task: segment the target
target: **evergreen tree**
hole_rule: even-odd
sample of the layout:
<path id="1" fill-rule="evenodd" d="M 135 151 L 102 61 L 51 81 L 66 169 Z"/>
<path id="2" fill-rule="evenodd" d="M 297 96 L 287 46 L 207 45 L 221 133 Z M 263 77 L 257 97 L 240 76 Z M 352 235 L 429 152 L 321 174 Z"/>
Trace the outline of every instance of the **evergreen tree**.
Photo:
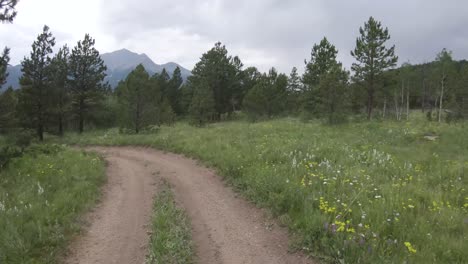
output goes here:
<path id="1" fill-rule="evenodd" d="M 0 22 L 7 22 L 11 23 L 15 17 L 17 13 L 15 9 L 16 3 L 17 5 L 18 0 L 0 0 Z M 7 70 L 9 61 L 10 59 L 9 55 L 10 49 L 6 47 L 5 46 L 3 53 L 0 57 L 0 89 L 4 83 L 5 83 L 8 76 Z"/>
<path id="2" fill-rule="evenodd" d="M 191 119 L 191 123 L 197 126 L 202 126 L 208 122 L 213 120 L 213 118 L 216 113 L 215 108 L 215 104 L 213 92 L 209 85 L 203 85 L 203 83 L 197 83 L 197 88 L 193 90 L 193 94 L 189 109 Z"/>
<path id="3" fill-rule="evenodd" d="M 327 118 L 329 124 L 336 124 L 345 121 L 346 115 L 348 109 L 349 103 L 348 80 L 348 72 L 343 69 L 341 63 L 337 63 L 330 68 L 329 71 L 321 76 L 319 84 L 317 88 L 317 105 L 319 116 L 323 116 Z"/>
<path id="4" fill-rule="evenodd" d="M 98 107 L 102 99 L 106 87 L 103 83 L 105 76 L 106 67 L 97 50 L 94 46 L 96 41 L 87 33 L 82 41 L 78 41 L 77 45 L 73 49 L 70 57 L 69 70 L 69 81 L 72 104 L 72 110 L 79 122 L 79 132 L 82 133 L 84 129 L 84 124 L 86 119 L 91 117 L 94 108 Z"/>
<path id="5" fill-rule="evenodd" d="M 259 79 L 254 87 L 248 92 L 243 101 L 243 109 L 247 112 L 251 119 L 255 120 L 261 118 L 270 118 L 283 112 L 286 106 L 285 99 L 287 95 L 287 89 L 288 79 L 286 75 L 282 74 L 278 74 L 275 68 L 272 68 L 268 74 L 263 74 Z"/>
<path id="6" fill-rule="evenodd" d="M 4 133 L 9 131 L 10 129 L 15 128 L 17 124 L 16 109 L 18 102 L 17 94 L 10 86 L 7 90 L 0 94 L 0 133 Z"/>
<path id="7" fill-rule="evenodd" d="M 0 0 L 0 22 L 7 22 L 11 23 L 16 16 L 17 14 L 15 7 L 18 2 L 18 0 Z"/>
<path id="8" fill-rule="evenodd" d="M 0 57 L 0 88 L 6 83 L 6 79 L 8 76 L 7 67 L 8 69 L 8 64 L 10 59 L 9 55 L 10 49 L 8 48 L 4 48 L 3 54 Z"/>
<path id="9" fill-rule="evenodd" d="M 365 82 L 367 87 L 367 117 L 369 121 L 372 117 L 372 112 L 374 105 L 375 84 L 382 73 L 387 69 L 396 65 L 398 58 L 394 53 L 395 49 L 395 46 L 388 48 L 384 45 L 390 38 L 390 36 L 387 28 L 382 27 L 381 22 L 377 21 L 371 16 L 368 21 L 364 24 L 364 28 L 360 27 L 360 37 L 357 37 L 355 51 L 351 51 L 351 55 L 358 61 L 352 64 L 352 69 L 354 72 L 357 80 Z"/>
<path id="10" fill-rule="evenodd" d="M 303 87 L 300 76 L 299 75 L 296 67 L 293 67 L 289 76 L 288 80 L 287 91 L 288 93 L 286 107 L 289 113 L 293 113 L 296 114 L 299 110 L 299 106 L 300 96 L 303 91 Z"/>
<path id="11" fill-rule="evenodd" d="M 304 117 L 308 118 L 313 115 L 318 115 L 320 106 L 319 105 L 319 86 L 321 79 L 332 71 L 337 63 L 336 58 L 338 52 L 334 45 L 332 45 L 325 36 L 319 44 L 314 44 L 312 49 L 310 61 L 305 61 L 306 65 L 306 68 L 302 78 L 304 86 L 304 93 L 302 105 L 304 113 Z"/>
<path id="12" fill-rule="evenodd" d="M 180 95 L 179 99 L 180 113 L 181 115 L 185 115 L 189 114 L 190 106 L 192 100 L 193 94 L 193 89 L 190 84 L 190 83 L 186 82 L 188 83 L 183 84 L 180 89 Z"/>
<path id="13" fill-rule="evenodd" d="M 288 79 L 288 91 L 292 93 L 294 93 L 302 91 L 302 87 L 301 80 L 297 72 L 297 68 L 295 67 L 293 67 L 291 71 L 290 75 Z"/>
<path id="14" fill-rule="evenodd" d="M 152 123 L 151 121 L 155 122 L 153 108 L 154 103 L 151 99 L 150 90 L 149 76 L 142 64 L 140 64 L 127 76 L 126 81 L 120 84 L 116 92 L 123 111 L 122 116 L 124 125 L 129 125 L 135 129 L 135 133 L 139 133 L 142 128 Z"/>
<path id="15" fill-rule="evenodd" d="M 222 115 L 234 111 L 235 105 L 240 103 L 237 89 L 241 89 L 240 80 L 241 82 L 241 76 L 239 72 L 242 68 L 242 64 L 238 58 L 229 56 L 225 46 L 222 46 L 219 41 L 212 49 L 202 55 L 201 61 L 197 63 L 192 71 L 193 75 L 189 77 L 189 81 L 194 90 L 194 98 L 198 99 L 196 104 L 200 103 L 198 96 L 201 94 L 213 94 L 215 120 L 220 120 Z M 211 92 L 205 91 L 205 89 L 210 89 Z M 198 89 L 204 90 L 197 93 Z"/>
<path id="16" fill-rule="evenodd" d="M 179 100 L 180 100 L 181 93 L 180 89 L 183 82 L 180 69 L 181 68 L 177 67 L 176 68 L 173 73 L 172 77 L 169 81 L 168 86 L 166 93 L 166 96 L 170 105 L 174 112 L 179 116 L 182 112 Z"/>
<path id="17" fill-rule="evenodd" d="M 20 80 L 21 88 L 20 105 L 21 103 L 22 113 L 28 117 L 28 119 L 22 119 L 29 122 L 25 125 L 35 128 L 38 136 L 39 140 L 43 141 L 43 135 L 47 118 L 50 113 L 50 66 L 51 60 L 50 55 L 53 51 L 52 49 L 55 44 L 55 39 L 50 31 L 48 26 L 44 26 L 43 31 L 37 38 L 32 45 L 32 51 L 29 58 L 26 58 L 21 62 L 23 75 Z"/>
<path id="18" fill-rule="evenodd" d="M 66 45 L 62 47 L 52 59 L 50 66 L 51 72 L 50 70 L 51 86 L 52 90 L 51 97 L 51 101 L 53 118 L 56 122 L 59 135 L 62 136 L 64 131 L 65 116 L 69 109 L 69 100 L 68 75 L 68 71 L 69 57 L 70 53 L 69 49 Z"/>

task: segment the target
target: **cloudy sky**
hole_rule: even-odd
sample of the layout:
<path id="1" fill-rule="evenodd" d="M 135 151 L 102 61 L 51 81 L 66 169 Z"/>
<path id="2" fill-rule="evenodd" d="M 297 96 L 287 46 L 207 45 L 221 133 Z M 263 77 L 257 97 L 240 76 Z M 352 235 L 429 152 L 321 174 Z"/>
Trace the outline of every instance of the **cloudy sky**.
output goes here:
<path id="1" fill-rule="evenodd" d="M 455 59 L 468 59 L 468 1 L 464 0 L 395 0 L 391 1 L 357 0 L 352 1 L 324 0 L 187 0 L 168 1 L 154 0 L 21 0 L 17 7 L 18 15 L 14 23 L 0 25 L 0 46 L 12 47 L 12 64 L 17 64 L 30 50 L 30 46 L 45 23 L 50 27 L 57 40 L 58 46 L 65 44 L 73 45 L 88 32 L 96 39 L 96 46 L 102 53 L 124 48 L 149 55 L 157 64 L 174 61 L 191 70 L 203 53 L 212 47 L 215 42 L 220 41 L 226 45 L 230 53 L 239 56 L 246 66 L 255 66 L 264 71 L 273 66 L 284 72 L 289 72 L 293 66 L 304 69 L 304 59 L 309 59 L 312 45 L 325 36 L 338 47 L 340 60 L 349 67 L 353 61 L 349 51 L 354 48 L 359 27 L 372 15 L 388 27 L 401 62 L 419 63 L 432 60 L 443 47 L 453 51 Z"/>

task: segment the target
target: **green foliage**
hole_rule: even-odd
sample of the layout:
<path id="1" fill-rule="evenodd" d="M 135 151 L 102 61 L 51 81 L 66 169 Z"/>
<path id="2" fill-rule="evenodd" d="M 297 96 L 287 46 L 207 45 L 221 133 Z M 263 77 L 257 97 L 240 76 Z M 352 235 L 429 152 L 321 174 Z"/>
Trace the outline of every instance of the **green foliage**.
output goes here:
<path id="1" fill-rule="evenodd" d="M 171 78 L 168 83 L 168 87 L 166 91 L 166 98 L 168 99 L 169 103 L 175 114 L 180 115 L 183 113 L 183 112 L 180 100 L 181 100 L 181 89 L 180 89 L 183 82 L 180 69 L 179 67 L 176 67 Z"/>
<path id="2" fill-rule="evenodd" d="M 200 96 L 201 94 L 213 96 L 214 108 L 214 114 L 213 116 L 215 120 L 220 120 L 222 115 L 226 113 L 231 114 L 241 102 L 242 98 L 241 77 L 241 69 L 243 65 L 238 57 L 234 57 L 228 56 L 228 51 L 219 41 L 212 49 L 202 55 L 201 60 L 195 66 L 189 79 L 190 85 L 194 91 L 194 97 L 197 102 L 192 102 L 192 105 L 199 105 L 202 100 L 195 97 L 195 95 Z M 198 93 L 197 90 L 203 90 Z M 212 101 L 207 99 L 206 102 Z M 199 113 L 194 114 L 199 116 Z M 200 109 L 198 107 L 193 109 Z M 204 108 L 208 106 L 207 104 Z"/>
<path id="3" fill-rule="evenodd" d="M 315 44 L 312 49 L 311 58 L 309 62 L 306 61 L 306 70 L 302 79 L 306 88 L 302 102 L 303 111 L 302 116 L 306 120 L 312 117 L 326 117 L 329 124 L 334 124 L 343 122 L 345 118 L 345 114 L 348 110 L 350 93 L 349 91 L 348 78 L 349 73 L 343 68 L 341 63 L 337 61 L 336 57 L 338 53 L 337 49 L 324 37 L 319 44 Z"/>
<path id="4" fill-rule="evenodd" d="M 215 103 L 214 99 L 213 90 L 207 85 L 204 86 L 200 83 L 198 83 L 194 91 L 193 90 L 193 95 L 191 101 L 189 111 L 190 115 L 191 123 L 196 126 L 203 126 L 208 122 L 212 121 L 216 113 L 215 108 Z"/>
<path id="5" fill-rule="evenodd" d="M 70 111 L 69 107 L 70 101 L 70 96 L 68 84 L 68 68 L 70 52 L 68 46 L 64 45 L 66 46 L 61 47 L 57 53 L 52 59 L 50 64 L 51 92 L 49 96 L 51 103 L 51 119 L 57 122 L 56 124 L 58 133 L 59 135 L 63 135 L 64 131 L 64 126 L 68 112 Z"/>
<path id="6" fill-rule="evenodd" d="M 94 46 L 96 41 L 87 34 L 86 34 L 83 40 L 78 42 L 71 52 L 68 69 L 69 81 L 73 115 L 78 121 L 78 128 L 80 133 L 82 133 L 84 129 L 85 120 L 91 118 L 95 110 L 100 107 L 106 87 L 103 83 L 105 75 L 106 67 L 103 60 L 100 57 L 98 50 Z"/>
<path id="7" fill-rule="evenodd" d="M 249 90 L 243 101 L 243 108 L 248 114 L 252 120 L 255 120 L 265 118 L 270 118 L 283 112 L 286 105 L 285 99 L 288 94 L 287 88 L 288 82 L 287 76 L 283 74 L 278 74 L 276 70 L 273 67 L 268 74 L 264 74 L 258 78 L 257 82 L 252 89 Z"/>
<path id="8" fill-rule="evenodd" d="M 396 65 L 398 58 L 395 54 L 395 46 L 388 48 L 384 45 L 390 38 L 390 36 L 387 28 L 383 28 L 380 22 L 371 17 L 364 25 L 364 28 L 359 28 L 360 36 L 357 38 L 355 50 L 351 51 L 351 55 L 355 58 L 357 62 L 352 64 L 351 68 L 355 74 L 355 80 L 366 83 L 368 96 L 367 103 L 367 113 L 369 121 L 372 117 L 372 112 L 374 105 L 375 84 L 382 73 L 387 69 Z"/>
<path id="9" fill-rule="evenodd" d="M 25 126 L 36 129 L 38 138 L 42 141 L 48 114 L 51 109 L 51 104 L 49 99 L 51 88 L 51 83 L 50 74 L 51 70 L 50 66 L 51 60 L 50 55 L 52 54 L 55 43 L 55 39 L 49 31 L 49 27 L 44 25 L 42 33 L 38 35 L 37 39 L 32 45 L 32 50 L 29 58 L 26 58 L 21 62 L 23 75 L 20 80 L 21 90 L 19 99 L 22 117 L 21 119 L 25 122 Z"/>
<path id="10" fill-rule="evenodd" d="M 12 129 L 16 127 L 18 122 L 16 114 L 16 109 L 18 102 L 17 94 L 11 87 L 4 92 L 0 94 L 0 133 L 5 133 Z"/>
<path id="11" fill-rule="evenodd" d="M 295 233 L 302 236 L 302 243 L 296 245 L 316 256 L 326 256 L 334 262 L 356 263 L 465 263 L 468 259 L 466 250 L 468 182 L 462 174 L 468 167 L 466 124 L 449 125 L 426 122 L 422 114 L 414 111 L 409 122 L 366 122 L 348 123 L 339 127 L 325 126 L 318 122 L 304 123 L 289 119 L 257 123 L 233 122 L 214 124 L 197 130 L 185 124 L 178 124 L 174 127 L 163 127 L 158 134 L 126 136 L 112 133 L 108 131 L 69 137 L 68 142 L 75 144 L 144 145 L 186 154 L 199 159 L 216 168 L 222 176 L 246 196 L 261 206 L 269 208 Z M 425 135 L 438 135 L 434 141 L 425 139 Z M 410 251 L 407 241 L 416 252 Z"/>
<path id="12" fill-rule="evenodd" d="M 9 55 L 10 49 L 6 47 L 5 47 L 3 52 L 1 56 L 0 57 L 0 88 L 4 85 L 8 76 L 7 69 L 10 58 Z"/>
<path id="13" fill-rule="evenodd" d="M 155 116 L 156 112 L 155 97 L 151 95 L 151 89 L 149 76 L 144 67 L 140 63 L 128 76 L 126 80 L 119 85 L 116 92 L 120 106 L 121 104 L 122 110 L 121 119 L 124 126 L 133 128 L 137 134 L 144 127 L 150 124 L 155 124 L 156 122 Z"/>
<path id="14" fill-rule="evenodd" d="M 193 248 L 191 238 L 190 224 L 189 220 L 182 209 L 177 206 L 169 186 L 164 184 L 155 199 L 153 216 L 152 221 L 152 234 L 150 240 L 149 253 L 147 259 L 147 263 L 154 264 L 164 263 L 171 264 L 188 264 L 193 263 Z"/>
<path id="15" fill-rule="evenodd" d="M 99 186 L 104 180 L 104 162 L 95 155 L 71 150 L 58 145 L 39 145 L 28 150 L 23 157 L 12 160 L 7 168 L 0 172 L 0 263 L 57 263 L 57 256 L 60 250 L 64 249 L 68 240 L 79 228 L 76 222 L 78 216 L 96 201 L 99 191 Z"/>

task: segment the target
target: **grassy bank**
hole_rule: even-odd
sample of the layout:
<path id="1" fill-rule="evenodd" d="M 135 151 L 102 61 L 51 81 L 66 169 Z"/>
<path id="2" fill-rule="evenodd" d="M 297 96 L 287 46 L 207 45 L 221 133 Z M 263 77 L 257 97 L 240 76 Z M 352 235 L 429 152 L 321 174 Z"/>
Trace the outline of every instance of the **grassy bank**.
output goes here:
<path id="1" fill-rule="evenodd" d="M 36 145 L 28 149 L 22 157 L 11 160 L 6 168 L 0 172 L 0 263 L 55 263 L 59 250 L 64 248 L 69 237 L 78 230 L 77 217 L 94 203 L 98 196 L 99 186 L 104 180 L 104 162 L 93 154 L 87 154 L 58 145 Z"/>
<path id="2" fill-rule="evenodd" d="M 316 123 L 303 123 L 293 120 L 285 119 L 252 124 L 241 122 L 220 123 L 197 129 L 184 124 L 177 124 L 173 127 L 163 127 L 159 133 L 151 135 L 122 135 L 115 129 L 104 131 L 96 131 L 82 135 L 67 135 L 66 142 L 74 144 L 126 145 L 146 145 L 181 153 L 197 158 L 218 169 L 219 173 L 250 199 L 262 206 L 269 208 L 294 232 L 302 236 L 301 248 L 325 259 L 353 263 L 460 263 L 468 263 L 468 195 L 467 191 L 468 179 L 464 173 L 468 168 L 468 129 L 464 124 L 445 124 L 429 123 L 421 119 L 408 122 L 387 122 L 355 123 L 332 127 Z M 426 139 L 428 135 L 437 137 Z"/>
<path id="3" fill-rule="evenodd" d="M 193 252 L 190 229 L 190 223 L 182 209 L 178 208 L 174 200 L 174 198 L 169 186 L 165 184 L 156 196 L 154 204 L 154 211 L 152 219 L 152 234 L 150 239 L 149 252 L 147 259 L 147 263 L 156 264 L 162 263 L 173 264 L 188 264 L 193 263 Z"/>

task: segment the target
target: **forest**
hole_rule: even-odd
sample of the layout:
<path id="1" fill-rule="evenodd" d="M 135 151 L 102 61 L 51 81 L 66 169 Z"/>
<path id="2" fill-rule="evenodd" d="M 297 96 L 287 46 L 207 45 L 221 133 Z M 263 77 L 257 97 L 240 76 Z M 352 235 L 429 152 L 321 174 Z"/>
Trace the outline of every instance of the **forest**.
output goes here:
<path id="1" fill-rule="evenodd" d="M 467 118 L 468 62 L 453 60 L 451 51 L 444 49 L 434 56 L 434 61 L 418 65 L 411 65 L 408 61 L 397 67 L 398 57 L 395 53 L 395 46 L 388 46 L 390 33 L 380 22 L 371 17 L 359 30 L 355 48 L 351 53 L 356 60 L 349 71 L 337 59 L 338 49 L 324 37 L 319 43 L 314 44 L 309 58 L 305 60 L 304 72 L 301 76 L 295 66 L 288 75 L 272 68 L 266 73 L 261 73 L 254 67 L 244 67 L 240 58 L 229 54 L 227 48 L 219 42 L 211 49 L 202 55 L 187 81 L 183 82 L 178 68 L 171 77 L 166 71 L 150 76 L 141 64 L 113 89 L 104 81 L 106 67 L 94 46 L 95 40 L 88 34 L 72 48 L 65 45 L 54 54 L 55 37 L 46 25 L 32 45 L 30 54 L 21 62 L 23 75 L 20 80 L 21 90 L 4 87 L 0 98 L 1 106 L 0 126 L 2 133 L 33 134 L 41 141 L 45 134 L 62 135 L 67 130 L 82 132 L 86 129 L 120 126 L 123 130 L 136 133 L 163 124 L 171 124 L 178 120 L 188 120 L 195 126 L 243 117 L 255 121 L 287 116 L 296 116 L 303 120 L 320 119 L 332 125 L 357 120 L 385 119 L 408 120 L 411 109 L 418 109 L 426 115 L 428 120 L 436 122 L 456 122 Z M 2 84 L 5 80 L 9 49 L 5 48 L 2 57 Z"/>

